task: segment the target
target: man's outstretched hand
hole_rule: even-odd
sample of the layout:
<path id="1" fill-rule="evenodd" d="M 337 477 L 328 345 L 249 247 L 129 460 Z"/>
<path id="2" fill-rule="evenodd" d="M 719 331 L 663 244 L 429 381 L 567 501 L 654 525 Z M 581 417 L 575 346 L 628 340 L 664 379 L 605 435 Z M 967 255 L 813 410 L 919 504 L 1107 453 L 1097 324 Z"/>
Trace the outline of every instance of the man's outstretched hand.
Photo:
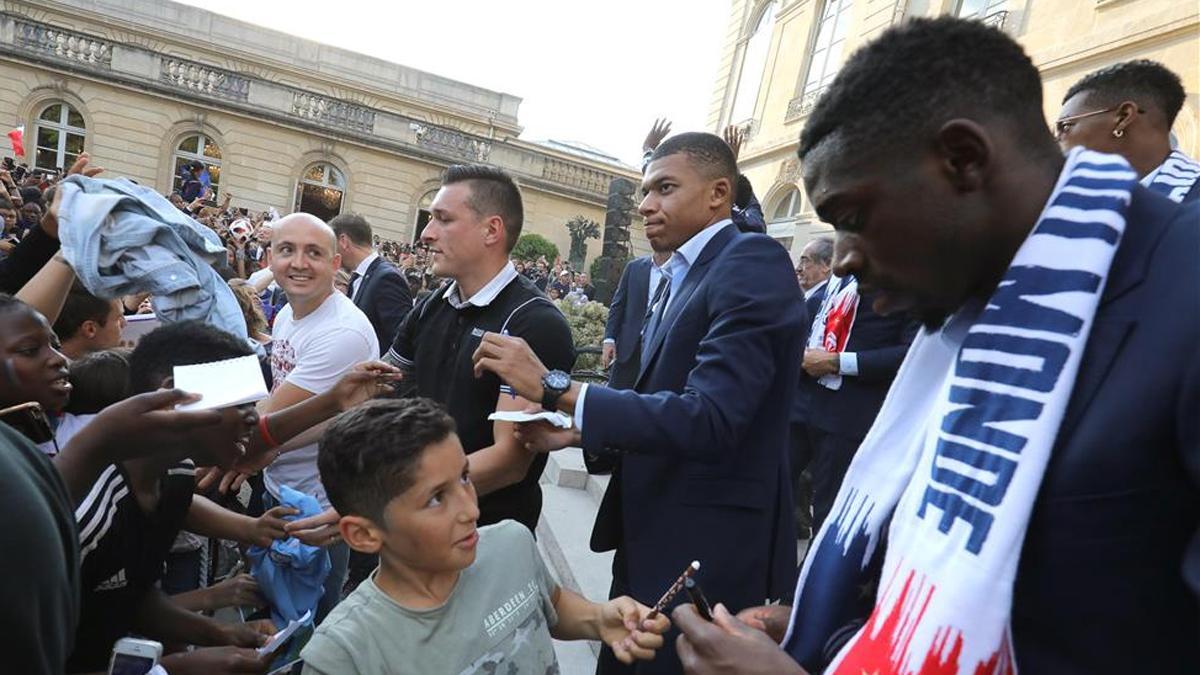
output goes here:
<path id="1" fill-rule="evenodd" d="M 744 142 L 746 134 L 744 129 L 734 125 L 728 125 L 723 132 L 723 138 L 732 151 L 735 161 L 740 153 L 740 148 Z"/>
<path id="2" fill-rule="evenodd" d="M 333 388 L 332 393 L 342 411 L 348 410 L 371 399 L 394 391 L 396 385 L 402 378 L 402 372 L 394 366 L 385 362 L 376 360 L 357 364 L 338 381 Z"/>
<path id="3" fill-rule="evenodd" d="M 671 127 L 671 122 L 664 118 L 657 119 L 643 141 L 643 152 L 653 152 L 666 136 L 670 133 Z"/>
<path id="4" fill-rule="evenodd" d="M 218 410 L 179 411 L 174 409 L 174 405 L 196 401 L 198 397 L 176 389 L 169 389 L 137 395 L 103 409 L 94 420 L 73 437 L 67 447 L 67 451 L 79 448 L 102 452 L 107 463 L 112 463 L 138 458 L 168 449 L 187 447 L 193 433 L 214 428 L 222 423 L 222 413 Z"/>
<path id="5" fill-rule="evenodd" d="M 691 675 L 808 675 L 805 671 L 764 632 L 749 626 L 730 614 L 723 604 L 717 604 L 713 611 L 713 622 L 705 621 L 691 604 L 681 604 L 672 613 L 672 622 L 682 631 L 675 644 L 685 672 Z"/>

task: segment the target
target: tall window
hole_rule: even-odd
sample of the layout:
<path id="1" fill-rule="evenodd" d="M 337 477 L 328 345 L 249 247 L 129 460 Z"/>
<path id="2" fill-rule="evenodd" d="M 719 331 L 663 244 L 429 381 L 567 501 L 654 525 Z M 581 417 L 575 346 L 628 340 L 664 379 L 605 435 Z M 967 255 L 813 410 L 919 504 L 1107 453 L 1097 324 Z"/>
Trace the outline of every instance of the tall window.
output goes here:
<path id="1" fill-rule="evenodd" d="M 794 187 L 790 187 L 779 199 L 776 203 L 770 217 L 771 222 L 787 220 L 794 218 L 799 214 L 802 204 L 802 198 L 799 190 Z"/>
<path id="2" fill-rule="evenodd" d="M 86 130 L 83 116 L 74 108 L 65 102 L 54 102 L 43 108 L 37 118 L 35 135 L 36 147 L 34 162 L 35 168 L 52 169 L 69 167 L 83 150 Z"/>
<path id="3" fill-rule="evenodd" d="M 345 176 L 340 170 L 328 163 L 316 163 L 309 166 L 304 172 L 298 185 L 295 210 L 314 215 L 327 222 L 341 212 L 346 186 Z"/>
<path id="4" fill-rule="evenodd" d="M 202 183 L 206 182 L 212 191 L 212 199 L 216 198 L 219 191 L 221 164 L 221 150 L 212 138 L 202 133 L 186 136 L 175 149 L 174 160 L 173 189 L 182 193 L 185 180 L 189 180 L 192 175 L 190 168 L 194 161 L 203 164 L 199 177 Z"/>
<path id="5" fill-rule="evenodd" d="M 808 70 L 802 95 L 810 95 L 820 91 L 830 84 L 843 63 L 845 40 L 848 34 L 851 17 L 852 0 L 826 0 L 821 13 L 810 56 Z"/>
<path id="6" fill-rule="evenodd" d="M 770 2 L 762 11 L 744 47 L 741 66 L 731 114 L 730 122 L 736 124 L 751 119 L 754 114 L 760 88 L 766 67 L 771 38 L 774 9 L 774 2 Z"/>
<path id="7" fill-rule="evenodd" d="M 983 19 L 1003 9 L 1007 0 L 959 0 L 956 16 L 963 18 Z"/>

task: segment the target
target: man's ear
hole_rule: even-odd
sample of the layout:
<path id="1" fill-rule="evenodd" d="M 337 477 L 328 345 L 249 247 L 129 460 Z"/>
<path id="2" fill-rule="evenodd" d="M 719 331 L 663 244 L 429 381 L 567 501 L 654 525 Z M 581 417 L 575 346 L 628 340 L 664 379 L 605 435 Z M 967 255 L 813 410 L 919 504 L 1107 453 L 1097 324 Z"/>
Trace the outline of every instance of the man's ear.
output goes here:
<path id="1" fill-rule="evenodd" d="M 1140 115 L 1140 111 L 1137 104 L 1132 101 L 1125 101 L 1118 106 L 1116 112 L 1116 117 L 1117 121 L 1112 133 L 1116 136 L 1119 130 L 1123 136 L 1126 129 L 1134 123 Z"/>
<path id="2" fill-rule="evenodd" d="M 174 382 L 173 375 L 169 375 L 162 380 L 159 387 L 161 389 L 170 389 L 174 388 Z"/>
<path id="3" fill-rule="evenodd" d="M 342 537 L 352 549 L 364 553 L 371 554 L 376 553 L 382 548 L 384 537 L 383 531 L 371 520 L 362 516 L 348 515 L 340 518 L 338 525 Z"/>
<path id="4" fill-rule="evenodd" d="M 968 119 L 954 119 L 945 123 L 936 133 L 934 149 L 938 156 L 942 171 L 956 189 L 961 192 L 969 192 L 978 190 L 982 187 L 994 157 L 994 147 L 987 130 L 977 123 Z"/>
<path id="5" fill-rule="evenodd" d="M 490 246 L 497 245 L 506 245 L 507 237 L 507 233 L 505 225 L 502 218 L 498 215 L 494 215 L 485 220 L 485 232 L 484 230 L 485 243 Z"/>
<path id="6" fill-rule="evenodd" d="M 710 189 L 710 195 L 713 206 L 719 208 L 722 204 L 728 202 L 731 206 L 733 202 L 733 186 L 728 178 L 722 177 L 712 182 Z"/>
<path id="7" fill-rule="evenodd" d="M 78 334 L 89 340 L 94 339 L 99 329 L 99 325 L 94 321 L 89 319 L 84 321 L 79 327 Z"/>

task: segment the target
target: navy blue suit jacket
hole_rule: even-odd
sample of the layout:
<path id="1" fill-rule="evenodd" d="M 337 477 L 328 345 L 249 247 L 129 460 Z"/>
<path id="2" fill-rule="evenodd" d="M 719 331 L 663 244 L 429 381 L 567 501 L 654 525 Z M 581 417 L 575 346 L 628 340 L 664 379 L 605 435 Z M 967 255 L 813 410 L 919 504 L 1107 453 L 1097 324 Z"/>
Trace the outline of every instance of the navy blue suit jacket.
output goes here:
<path id="1" fill-rule="evenodd" d="M 1197 181 L 1184 197 L 1182 204 L 1188 204 L 1192 202 L 1200 200 L 1200 181 Z"/>
<path id="2" fill-rule="evenodd" d="M 864 293 L 860 298 L 854 322 L 845 351 L 857 353 L 859 375 L 842 377 L 842 386 L 835 391 L 814 382 L 810 390 L 808 425 L 823 431 L 852 439 L 863 439 L 876 416 L 895 376 L 919 327 L 918 323 L 902 315 L 884 316 L 875 313 L 871 306 L 874 296 Z"/>
<path id="3" fill-rule="evenodd" d="M 1016 579 L 1012 623 L 1017 665 L 1022 673 L 1200 673 L 1200 302 L 1200 202 L 1177 205 L 1138 186 L 1127 215 L 1127 226 L 1114 261 L 1027 532 Z"/>
<path id="4" fill-rule="evenodd" d="M 803 302 L 788 255 L 780 245 L 765 235 L 740 232 L 727 225 L 705 246 L 671 300 L 660 327 L 648 344 L 649 356 L 632 392 L 589 386 L 583 408 L 582 445 L 587 452 L 619 451 L 619 459 L 598 514 L 591 545 L 595 551 L 619 548 L 627 565 L 630 593 L 644 603 L 654 603 L 692 559 L 703 563 L 700 579 L 709 598 L 735 610 L 789 595 L 796 575 L 796 545 L 787 462 L 788 417 L 800 362 Z M 653 662 L 673 673 L 680 669 L 673 653 L 663 653 Z M 753 270 L 756 284 L 743 283 L 748 270 Z"/>
<path id="5" fill-rule="evenodd" d="M 381 351 L 386 352 L 389 346 L 394 342 L 401 323 L 413 306 L 411 291 L 407 281 L 395 266 L 381 256 L 373 261 L 361 279 L 356 280 L 357 291 L 354 303 L 368 318 L 376 333 Z"/>
<path id="6" fill-rule="evenodd" d="M 637 378 L 640 362 L 641 330 L 648 304 L 650 271 L 653 264 L 651 256 L 643 256 L 629 261 L 625 267 L 610 305 L 604 338 L 615 340 L 616 358 L 610 370 L 609 386 L 620 389 L 632 388 Z"/>
<path id="7" fill-rule="evenodd" d="M 801 368 L 798 375 L 799 381 L 795 398 L 792 406 L 791 421 L 793 425 L 806 425 L 809 419 L 810 401 L 812 394 L 812 389 L 816 384 L 816 380 L 810 376 Z M 806 316 L 805 327 L 803 334 L 802 355 L 806 346 L 812 323 L 818 314 L 828 288 L 828 281 L 827 279 L 813 295 L 805 300 Z"/>

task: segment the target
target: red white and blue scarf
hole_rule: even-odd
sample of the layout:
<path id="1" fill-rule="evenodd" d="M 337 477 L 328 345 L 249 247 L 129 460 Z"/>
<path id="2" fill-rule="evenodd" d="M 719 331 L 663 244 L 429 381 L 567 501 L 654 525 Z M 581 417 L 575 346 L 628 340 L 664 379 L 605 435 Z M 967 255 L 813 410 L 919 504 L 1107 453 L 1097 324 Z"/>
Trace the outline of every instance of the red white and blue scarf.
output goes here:
<path id="1" fill-rule="evenodd" d="M 1200 178 L 1200 164 L 1179 150 L 1174 150 L 1162 164 L 1142 179 L 1142 184 L 1152 191 L 1166 196 L 1176 203 L 1181 203 Z"/>
<path id="2" fill-rule="evenodd" d="M 1015 670 L 1009 626 L 1014 581 L 1026 528 L 1076 377 L 1110 268 L 1126 224 L 1125 216 L 1138 175 L 1123 158 L 1077 149 L 1071 152 L 1045 209 L 987 303 L 959 313 L 941 331 L 923 331 L 913 343 L 876 420 L 852 462 L 831 512 L 805 561 L 794 598 L 792 618 L 783 647 L 803 665 L 815 670 L 833 658 L 825 673 L 902 675 L 932 673 L 1014 674 Z"/>

